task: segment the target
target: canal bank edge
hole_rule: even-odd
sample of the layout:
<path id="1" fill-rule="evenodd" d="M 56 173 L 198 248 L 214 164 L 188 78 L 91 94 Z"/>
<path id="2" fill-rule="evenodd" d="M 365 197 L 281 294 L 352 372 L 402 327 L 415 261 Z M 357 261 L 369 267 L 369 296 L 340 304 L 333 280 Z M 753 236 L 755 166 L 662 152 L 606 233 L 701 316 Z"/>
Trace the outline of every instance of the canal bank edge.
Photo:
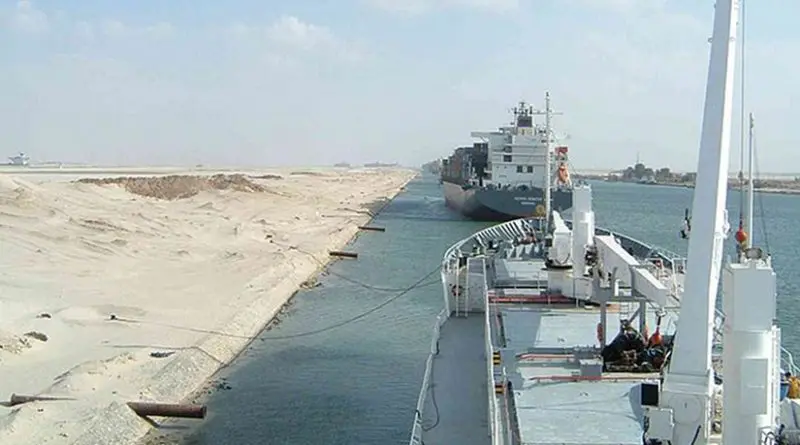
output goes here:
<path id="1" fill-rule="evenodd" d="M 274 319 L 299 291 L 303 283 L 316 276 L 329 265 L 329 261 L 319 262 L 307 257 L 283 265 L 288 268 L 287 277 L 271 290 L 252 302 L 231 318 L 229 322 L 218 330 L 226 335 L 210 334 L 193 347 L 181 351 L 157 373 L 150 385 L 142 391 L 140 400 L 166 403 L 183 401 L 191 397 L 199 390 L 220 370 L 237 358 L 247 347 Z M 123 402 L 115 401 L 97 413 L 82 434 L 72 441 L 72 445 L 138 445 L 155 426 L 137 415 Z M 407 184 L 418 176 L 418 172 L 410 172 L 408 177 L 376 210 L 357 218 L 337 234 L 332 242 L 314 254 L 321 256 L 332 250 L 341 249 L 357 237 L 359 233 L 358 227 L 369 223 L 402 192 Z"/>

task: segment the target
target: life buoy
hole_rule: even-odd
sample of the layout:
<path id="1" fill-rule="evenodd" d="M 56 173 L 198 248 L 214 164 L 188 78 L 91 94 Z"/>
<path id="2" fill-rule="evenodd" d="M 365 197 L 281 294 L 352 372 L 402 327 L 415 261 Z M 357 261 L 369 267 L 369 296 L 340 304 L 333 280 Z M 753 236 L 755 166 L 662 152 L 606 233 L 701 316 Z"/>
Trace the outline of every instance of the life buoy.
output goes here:
<path id="1" fill-rule="evenodd" d="M 748 238 L 747 232 L 746 232 L 741 226 L 735 234 L 735 238 L 737 242 L 740 246 L 745 246 L 747 242 Z"/>
<path id="2" fill-rule="evenodd" d="M 464 289 L 461 285 L 457 285 L 453 284 L 452 286 L 451 284 L 451 292 L 452 296 L 454 296 L 463 295 L 464 291 Z"/>

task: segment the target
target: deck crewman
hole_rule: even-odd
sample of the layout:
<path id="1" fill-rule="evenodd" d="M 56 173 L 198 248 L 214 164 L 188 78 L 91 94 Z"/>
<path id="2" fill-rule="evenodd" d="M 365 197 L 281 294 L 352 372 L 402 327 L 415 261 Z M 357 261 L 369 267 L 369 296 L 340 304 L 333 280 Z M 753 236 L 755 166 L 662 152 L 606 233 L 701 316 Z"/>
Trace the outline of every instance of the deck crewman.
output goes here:
<path id="1" fill-rule="evenodd" d="M 788 389 L 787 398 L 792 399 L 800 399 L 800 379 L 796 376 L 792 375 L 791 372 L 786 372 L 785 377 L 788 383 Z"/>

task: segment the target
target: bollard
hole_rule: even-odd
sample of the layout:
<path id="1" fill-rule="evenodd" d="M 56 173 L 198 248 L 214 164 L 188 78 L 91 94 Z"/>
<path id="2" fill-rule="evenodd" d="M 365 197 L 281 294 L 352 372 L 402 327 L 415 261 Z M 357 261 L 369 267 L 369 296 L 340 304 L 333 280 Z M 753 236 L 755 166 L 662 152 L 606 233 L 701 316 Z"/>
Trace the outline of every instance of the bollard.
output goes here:
<path id="1" fill-rule="evenodd" d="M 15 406 L 23 404 L 32 402 L 45 401 L 54 401 L 75 400 L 72 398 L 59 397 L 45 396 L 29 396 L 25 395 L 11 394 L 9 402 L 9 406 Z"/>
<path id="2" fill-rule="evenodd" d="M 334 251 L 330 251 L 329 254 L 330 256 L 339 257 L 358 259 L 358 254 L 354 252 Z"/>
<path id="3" fill-rule="evenodd" d="M 384 232 L 387 230 L 383 227 L 369 226 L 358 226 L 358 229 L 360 230 L 369 231 Z"/>
<path id="4" fill-rule="evenodd" d="M 177 418 L 194 418 L 201 419 L 205 418 L 207 409 L 205 405 L 175 404 L 144 402 L 128 402 L 127 405 L 138 415 L 142 417 L 155 416 Z"/>

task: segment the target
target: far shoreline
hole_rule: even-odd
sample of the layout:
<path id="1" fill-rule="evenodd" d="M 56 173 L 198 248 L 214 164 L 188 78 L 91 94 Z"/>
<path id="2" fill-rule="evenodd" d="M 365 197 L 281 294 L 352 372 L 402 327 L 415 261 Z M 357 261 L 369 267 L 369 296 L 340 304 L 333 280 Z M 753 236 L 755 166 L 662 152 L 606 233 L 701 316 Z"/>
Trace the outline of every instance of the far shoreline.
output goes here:
<path id="1" fill-rule="evenodd" d="M 767 188 L 755 188 L 753 192 L 758 193 L 771 194 L 792 195 L 800 195 L 800 189 L 780 188 L 769 187 Z M 679 188 L 683 188 L 694 189 L 696 185 L 692 184 L 672 183 L 642 183 L 622 181 L 603 181 L 606 182 L 622 182 L 635 185 L 650 186 L 661 186 Z M 727 187 L 729 191 L 739 191 L 738 187 L 731 186 Z"/>
<path id="2" fill-rule="evenodd" d="M 608 183 L 620 183 L 643 186 L 660 186 L 678 188 L 685 188 L 692 189 L 696 186 L 690 183 L 670 182 L 645 182 L 625 181 L 619 180 L 615 181 L 609 180 L 604 177 L 588 176 L 579 177 L 582 179 L 594 181 L 598 181 Z M 800 183 L 792 180 L 770 180 L 771 184 L 777 185 L 781 183 L 786 183 L 797 184 L 798 188 L 766 187 L 757 187 L 754 189 L 755 193 L 783 195 L 800 195 Z M 729 184 L 728 191 L 739 191 L 739 186 L 735 185 Z"/>

